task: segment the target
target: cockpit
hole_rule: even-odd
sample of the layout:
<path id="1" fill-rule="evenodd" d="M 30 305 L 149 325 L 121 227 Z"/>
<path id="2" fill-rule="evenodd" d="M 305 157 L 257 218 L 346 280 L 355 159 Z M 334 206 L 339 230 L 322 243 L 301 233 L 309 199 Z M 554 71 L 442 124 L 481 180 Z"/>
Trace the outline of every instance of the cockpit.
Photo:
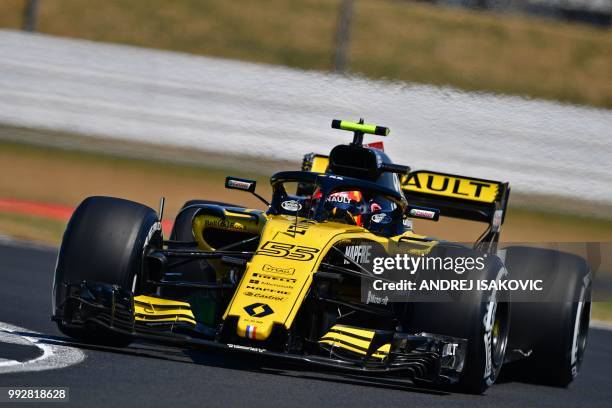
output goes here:
<path id="1" fill-rule="evenodd" d="M 320 174 L 309 172 L 281 172 L 272 176 L 273 196 L 269 212 L 273 214 L 281 214 L 309 219 L 319 222 L 336 222 L 363 227 L 376 234 L 387 236 L 397 235 L 403 232 L 403 226 L 402 221 L 406 203 L 405 199 L 401 193 L 372 182 L 348 177 L 329 174 Z"/>

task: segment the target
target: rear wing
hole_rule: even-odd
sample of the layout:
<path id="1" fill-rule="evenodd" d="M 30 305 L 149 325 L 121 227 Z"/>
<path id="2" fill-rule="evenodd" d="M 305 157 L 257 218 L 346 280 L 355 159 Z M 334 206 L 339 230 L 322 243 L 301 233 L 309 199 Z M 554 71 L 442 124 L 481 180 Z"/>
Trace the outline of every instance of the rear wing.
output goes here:
<path id="1" fill-rule="evenodd" d="M 498 242 L 500 229 L 504 221 L 510 188 L 508 183 L 491 180 L 461 176 L 425 170 L 416 170 L 402 177 L 400 181 L 402 190 L 409 204 L 407 216 L 415 218 L 429 219 L 435 221 L 442 216 L 487 223 L 489 227 L 475 245 L 480 246 Z M 328 156 L 310 153 L 304 156 L 301 170 L 322 173 L 326 172 L 329 162 Z"/>
<path id="2" fill-rule="evenodd" d="M 440 211 L 440 215 L 474 221 L 489 223 L 498 228 L 503 223 L 510 189 L 509 184 L 491 180 L 461 176 L 450 174 L 424 170 L 412 171 L 408 176 L 402 177 L 401 184 L 403 192 L 410 204 L 427 207 L 432 207 Z"/>
<path id="3" fill-rule="evenodd" d="M 412 171 L 401 179 L 401 186 L 405 196 L 409 203 L 408 212 L 412 213 L 411 206 L 415 206 L 428 208 L 440 215 L 456 218 L 487 223 L 489 227 L 476 242 L 474 247 L 482 250 L 495 251 L 499 240 L 501 226 L 504 221 L 510 190 L 509 183 L 505 183 L 491 180 L 467 177 L 424 170 Z"/>

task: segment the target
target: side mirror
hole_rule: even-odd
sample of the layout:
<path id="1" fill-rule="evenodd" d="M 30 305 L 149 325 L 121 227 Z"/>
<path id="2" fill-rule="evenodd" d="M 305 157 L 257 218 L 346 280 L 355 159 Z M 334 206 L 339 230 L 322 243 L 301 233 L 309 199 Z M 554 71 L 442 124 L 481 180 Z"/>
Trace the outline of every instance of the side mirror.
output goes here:
<path id="1" fill-rule="evenodd" d="M 239 190 L 249 192 L 252 194 L 269 207 L 270 203 L 262 197 L 255 192 L 256 184 L 256 180 L 236 178 L 238 177 L 227 176 L 225 183 L 225 188 Z"/>
<path id="2" fill-rule="evenodd" d="M 406 212 L 406 215 L 411 218 L 428 219 L 426 220 L 438 221 L 440 214 L 440 210 L 435 208 L 423 207 L 411 205 L 408 205 Z"/>
<path id="3" fill-rule="evenodd" d="M 256 186 L 256 180 L 244 179 L 228 176 L 225 182 L 225 188 L 229 189 L 233 189 L 246 191 L 254 194 Z"/>

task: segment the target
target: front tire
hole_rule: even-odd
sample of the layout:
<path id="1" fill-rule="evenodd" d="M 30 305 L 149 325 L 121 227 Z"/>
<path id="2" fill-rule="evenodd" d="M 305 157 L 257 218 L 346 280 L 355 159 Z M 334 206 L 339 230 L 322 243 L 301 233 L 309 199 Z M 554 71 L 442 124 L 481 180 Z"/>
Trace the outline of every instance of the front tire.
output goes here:
<path id="1" fill-rule="evenodd" d="M 85 199 L 74 212 L 65 231 L 56 266 L 53 293 L 53 312 L 60 331 L 68 336 L 84 341 L 113 346 L 125 346 L 131 342 L 131 336 L 120 334 L 88 322 L 81 326 L 73 326 L 69 320 L 78 305 L 66 296 L 66 290 L 61 289 L 69 285 L 79 284 L 84 281 L 113 285 L 128 291 L 137 292 L 140 284 L 138 280 L 142 267 L 143 255 L 148 248 L 161 245 L 161 227 L 156 212 L 149 207 L 130 201 L 116 198 L 95 196 Z"/>
<path id="2" fill-rule="evenodd" d="M 505 359 L 510 327 L 510 304 L 506 294 L 501 292 L 472 290 L 456 293 L 454 299 L 449 301 L 412 303 L 407 306 L 409 311 L 407 325 L 412 333 L 425 332 L 467 339 L 467 349 L 465 363 L 457 384 L 453 387 L 462 392 L 481 394 L 496 381 Z M 457 275 L 452 270 L 442 276 L 447 280 L 461 279 L 497 281 L 505 278 L 507 273 L 499 257 L 488 257 L 483 270 L 474 270 L 463 275 Z M 458 247 L 448 247 L 445 256 L 461 257 L 482 256 L 466 248 Z"/>

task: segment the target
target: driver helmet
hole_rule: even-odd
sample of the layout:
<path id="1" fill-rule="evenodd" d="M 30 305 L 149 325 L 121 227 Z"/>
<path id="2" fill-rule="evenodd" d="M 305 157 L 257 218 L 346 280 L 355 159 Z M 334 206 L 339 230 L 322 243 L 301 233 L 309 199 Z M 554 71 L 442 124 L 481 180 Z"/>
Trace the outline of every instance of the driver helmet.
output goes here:
<path id="1" fill-rule="evenodd" d="M 374 202 L 367 203 L 364 198 L 362 192 L 355 190 L 351 191 L 342 191 L 331 194 L 327 197 L 325 205 L 333 217 L 350 216 L 356 225 L 363 227 L 364 225 L 364 215 L 370 213 L 381 211 L 381 206 Z M 316 199 L 321 199 L 321 192 L 317 191 L 312 197 Z"/>

